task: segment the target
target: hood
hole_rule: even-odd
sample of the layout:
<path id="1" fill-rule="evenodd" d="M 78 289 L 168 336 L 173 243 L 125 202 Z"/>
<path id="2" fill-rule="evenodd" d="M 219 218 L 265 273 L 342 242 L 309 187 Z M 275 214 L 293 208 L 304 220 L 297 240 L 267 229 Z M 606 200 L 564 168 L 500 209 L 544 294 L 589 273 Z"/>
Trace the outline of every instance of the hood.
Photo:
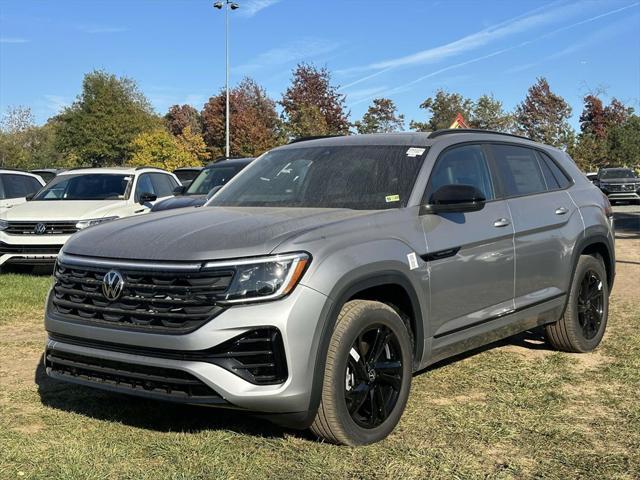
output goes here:
<path id="1" fill-rule="evenodd" d="M 201 206 L 205 204 L 207 199 L 205 195 L 193 195 L 189 196 L 179 196 L 170 198 L 156 203 L 153 207 L 151 211 L 154 212 L 186 207 Z"/>
<path id="2" fill-rule="evenodd" d="M 2 214 L 6 220 L 13 221 L 72 221 L 84 219 L 101 218 L 109 215 L 115 210 L 125 205 L 125 201 L 121 200 L 91 201 L 74 201 L 64 200 L 60 201 L 50 200 L 45 201 L 30 201 L 13 207 Z"/>
<path id="3" fill-rule="evenodd" d="M 270 254 L 278 245 L 292 237 L 317 228 L 373 214 L 377 212 L 341 209 L 216 207 L 203 207 L 184 210 L 173 210 L 135 217 L 126 218 L 89 228 L 73 236 L 65 245 L 63 252 L 80 255 L 135 260 L 200 261 Z"/>

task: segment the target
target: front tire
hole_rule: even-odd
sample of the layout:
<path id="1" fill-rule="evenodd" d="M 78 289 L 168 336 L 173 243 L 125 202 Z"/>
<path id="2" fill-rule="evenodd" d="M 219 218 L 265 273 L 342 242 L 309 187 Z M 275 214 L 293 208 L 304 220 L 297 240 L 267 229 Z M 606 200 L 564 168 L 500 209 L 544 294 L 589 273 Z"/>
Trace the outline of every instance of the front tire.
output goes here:
<path id="1" fill-rule="evenodd" d="M 310 430 L 319 437 L 331 443 L 355 446 L 369 444 L 382 440 L 395 428 L 405 408 L 411 385 L 413 357 L 413 343 L 410 331 L 404 321 L 391 307 L 379 302 L 363 300 L 346 302 L 341 311 L 328 348 L 320 406 Z"/>
<path id="2" fill-rule="evenodd" d="M 590 352 L 598 346 L 604 335 L 608 318 L 609 294 L 606 271 L 602 258 L 598 256 L 582 255 L 579 259 L 573 279 L 565 312 L 559 322 L 545 326 L 546 338 L 553 347 L 562 351 L 578 353 Z"/>

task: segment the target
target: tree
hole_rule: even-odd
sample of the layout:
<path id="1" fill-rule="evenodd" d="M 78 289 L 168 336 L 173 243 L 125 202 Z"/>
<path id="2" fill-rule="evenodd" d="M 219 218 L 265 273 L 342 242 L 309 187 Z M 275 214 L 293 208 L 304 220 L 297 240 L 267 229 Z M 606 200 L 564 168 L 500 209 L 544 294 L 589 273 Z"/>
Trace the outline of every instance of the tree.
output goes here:
<path id="1" fill-rule="evenodd" d="M 195 162 L 202 164 L 206 163 L 209 157 L 207 146 L 201 134 L 199 133 L 193 133 L 191 130 L 191 126 L 186 126 L 182 132 L 182 133 L 175 137 L 179 146 L 193 158 Z"/>
<path id="2" fill-rule="evenodd" d="M 359 134 L 374 133 L 387 133 L 404 130 L 404 115 L 398 115 L 396 111 L 396 106 L 392 100 L 385 98 L 376 98 L 366 112 L 361 121 L 356 121 L 354 124 Z"/>
<path id="3" fill-rule="evenodd" d="M 434 97 L 427 98 L 420 106 L 420 108 L 426 110 L 429 119 L 425 122 L 411 121 L 410 128 L 417 131 L 434 131 L 449 128 L 458 113 L 462 114 L 465 119 L 470 119 L 473 110 L 474 104 L 472 100 L 458 93 L 449 93 L 442 89 L 438 89 Z"/>
<path id="4" fill-rule="evenodd" d="M 505 132 L 510 132 L 513 128 L 513 115 L 504 111 L 502 102 L 498 100 L 492 95 L 484 95 L 479 97 L 473 106 L 473 110 L 471 114 L 470 123 L 473 128 Z"/>
<path id="5" fill-rule="evenodd" d="M 132 155 L 132 140 L 141 134 L 158 128 L 160 121 L 155 115 L 149 102 L 140 91 L 133 80 L 123 77 L 119 78 L 103 71 L 94 71 L 84 76 L 82 92 L 73 104 L 65 109 L 56 119 L 58 147 L 65 154 L 74 154 L 82 164 L 96 166 L 121 165 Z"/>
<path id="6" fill-rule="evenodd" d="M 9 134 L 14 134 L 23 132 L 35 125 L 34 117 L 30 108 L 23 106 L 9 106 L 0 120 L 0 131 Z"/>
<path id="7" fill-rule="evenodd" d="M 251 79 L 245 78 L 242 82 L 230 91 L 230 147 L 232 156 L 256 156 L 281 143 L 280 122 L 275 107 L 275 102 L 268 97 L 264 89 Z M 213 157 L 224 156 L 225 136 L 225 120 L 226 108 L 225 91 L 221 90 L 219 94 L 209 99 L 202 112 L 204 139 Z"/>
<path id="8" fill-rule="evenodd" d="M 625 122 L 619 125 L 612 127 L 608 136 L 608 144 L 610 155 L 610 163 L 614 165 L 637 167 L 640 162 L 640 116 L 631 114 Z"/>
<path id="9" fill-rule="evenodd" d="M 198 134 L 202 133 L 202 122 L 200 114 L 193 106 L 185 104 L 186 105 L 173 105 L 164 117 L 165 123 L 169 132 L 176 136 L 181 135 L 185 129 L 185 128 L 190 127 L 192 134 Z"/>
<path id="10" fill-rule="evenodd" d="M 346 111 L 345 95 L 339 93 L 337 86 L 331 84 L 331 77 L 329 71 L 325 68 L 319 69 L 310 64 L 301 63 L 294 69 L 291 84 L 287 89 L 279 102 L 283 109 L 283 118 L 287 134 L 291 137 L 298 137 L 302 132 L 306 135 L 325 135 L 330 134 L 341 135 L 349 133 L 350 124 L 348 118 L 351 113 Z M 310 120 L 319 120 L 321 116 L 325 121 L 319 121 L 315 129 Z"/>
<path id="11" fill-rule="evenodd" d="M 561 97 L 552 92 L 546 79 L 542 77 L 537 79 L 536 83 L 530 87 L 524 101 L 516 107 L 515 117 L 517 130 L 532 139 L 552 146 L 568 148 L 573 137 L 573 132 L 568 122 L 572 111 L 570 105 Z"/>
<path id="12" fill-rule="evenodd" d="M 161 168 L 171 171 L 181 167 L 200 165 L 201 163 L 182 146 L 177 139 L 166 130 L 162 129 L 158 129 L 153 131 L 140 133 L 134 139 L 131 144 L 132 152 L 127 164 L 131 166 L 148 166 Z"/>
<path id="13" fill-rule="evenodd" d="M 584 108 L 579 120 L 580 120 L 580 125 L 581 133 L 594 136 L 598 140 L 604 140 L 606 137 L 607 124 L 605 110 L 603 103 L 596 95 L 590 94 L 584 97 Z"/>

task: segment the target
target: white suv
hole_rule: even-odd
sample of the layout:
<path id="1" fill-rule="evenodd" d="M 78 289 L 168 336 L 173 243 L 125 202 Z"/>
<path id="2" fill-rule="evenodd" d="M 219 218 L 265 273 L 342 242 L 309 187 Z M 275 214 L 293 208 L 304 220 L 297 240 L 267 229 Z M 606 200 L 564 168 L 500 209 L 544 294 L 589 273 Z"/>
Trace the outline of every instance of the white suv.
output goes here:
<path id="1" fill-rule="evenodd" d="M 62 172 L 27 202 L 0 213 L 0 266 L 11 264 L 41 265 L 53 263 L 61 247 L 73 233 L 94 225 L 119 218 L 147 213 L 156 201 L 173 196 L 173 191 L 180 183 L 175 175 L 160 169 L 141 167 L 137 168 L 107 168 L 75 169 Z"/>
<path id="2" fill-rule="evenodd" d="M 0 169 L 0 213 L 5 211 L 14 206 L 25 202 L 27 196 L 34 194 L 46 184 L 41 177 L 37 175 L 18 170 Z"/>

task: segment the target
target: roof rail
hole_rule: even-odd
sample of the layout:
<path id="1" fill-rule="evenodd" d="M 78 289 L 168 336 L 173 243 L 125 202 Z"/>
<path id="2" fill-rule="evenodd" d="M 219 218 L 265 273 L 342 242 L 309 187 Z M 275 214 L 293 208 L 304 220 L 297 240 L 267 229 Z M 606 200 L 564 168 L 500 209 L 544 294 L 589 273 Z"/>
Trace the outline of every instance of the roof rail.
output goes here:
<path id="1" fill-rule="evenodd" d="M 339 137 L 344 136 L 344 135 L 337 134 L 335 135 L 329 135 L 309 136 L 296 138 L 288 142 L 288 144 L 292 144 L 300 142 L 313 140 L 320 139 Z"/>
<path id="2" fill-rule="evenodd" d="M 450 134 L 467 133 L 472 133 L 476 134 L 478 133 L 485 134 L 500 135 L 535 141 L 530 138 L 520 135 L 508 133 L 489 130 L 477 129 L 441 129 L 430 133 L 428 137 L 430 139 L 436 138 L 441 136 Z"/>
<path id="3" fill-rule="evenodd" d="M 138 166 L 134 168 L 136 171 L 144 169 L 150 169 L 162 171 L 167 171 L 163 169 L 158 167 L 148 166 Z"/>
<path id="4" fill-rule="evenodd" d="M 18 172 L 29 173 L 31 173 L 25 170 L 11 167 L 6 167 L 0 166 L 0 170 L 11 171 Z"/>

